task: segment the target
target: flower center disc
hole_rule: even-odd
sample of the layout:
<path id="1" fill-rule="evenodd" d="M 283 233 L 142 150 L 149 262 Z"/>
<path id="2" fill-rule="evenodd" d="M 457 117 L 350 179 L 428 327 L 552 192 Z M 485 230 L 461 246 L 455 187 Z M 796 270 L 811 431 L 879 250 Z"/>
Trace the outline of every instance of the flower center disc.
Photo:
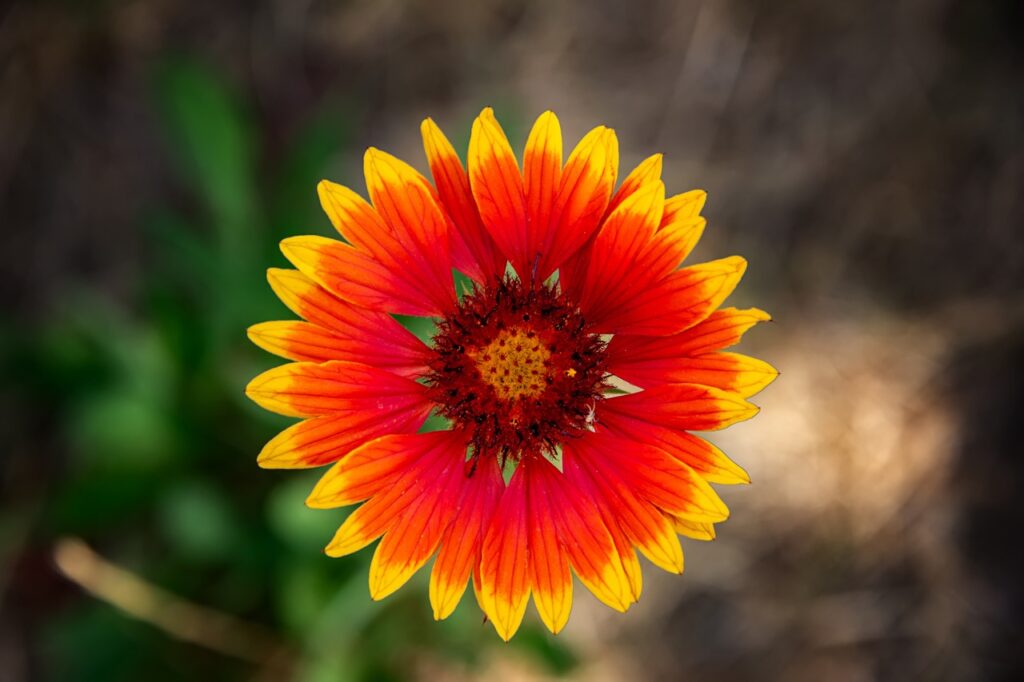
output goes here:
<path id="1" fill-rule="evenodd" d="M 435 353 L 427 383 L 441 415 L 453 421 L 453 427 L 466 431 L 475 456 L 488 455 L 504 458 L 554 454 L 561 443 L 578 436 L 590 426 L 590 416 L 605 390 L 605 344 L 598 335 L 592 333 L 576 307 L 570 304 L 551 286 L 525 288 L 518 279 L 510 278 L 479 288 L 464 296 L 457 310 L 440 322 L 433 344 Z"/>
<path id="2" fill-rule="evenodd" d="M 551 352 L 541 342 L 535 333 L 521 329 L 503 329 L 491 343 L 481 349 L 470 350 L 468 354 L 476 363 L 477 370 L 485 381 L 494 389 L 499 398 L 507 402 L 540 396 L 545 390 Z"/>

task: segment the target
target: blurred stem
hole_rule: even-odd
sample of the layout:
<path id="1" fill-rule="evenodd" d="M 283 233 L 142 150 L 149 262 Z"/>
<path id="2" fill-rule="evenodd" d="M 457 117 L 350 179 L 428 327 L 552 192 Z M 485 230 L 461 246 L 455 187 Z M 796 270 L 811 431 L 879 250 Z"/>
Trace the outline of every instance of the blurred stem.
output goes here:
<path id="1" fill-rule="evenodd" d="M 146 581 L 132 573 L 106 560 L 78 538 L 63 538 L 56 543 L 53 554 L 58 569 L 70 580 L 88 592 L 131 616 L 149 624 L 177 639 L 199 645 L 219 653 L 251 662 L 280 672 L 291 667 L 292 655 L 288 647 L 270 632 L 221 612 L 189 602 Z"/>

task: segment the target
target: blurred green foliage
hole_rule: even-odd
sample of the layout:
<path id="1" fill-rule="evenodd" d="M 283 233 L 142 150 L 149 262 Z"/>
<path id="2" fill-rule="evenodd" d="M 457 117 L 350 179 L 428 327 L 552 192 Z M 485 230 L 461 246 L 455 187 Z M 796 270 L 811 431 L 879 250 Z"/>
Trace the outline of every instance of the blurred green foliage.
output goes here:
<path id="1" fill-rule="evenodd" d="M 85 285 L 65 297 L 64 307 L 39 329 L 3 330 L 3 369 L 23 400 L 55 423 L 57 487 L 48 492 L 41 512 L 13 506 L 3 512 L 4 539 L 26 514 L 37 514 L 33 538 L 46 548 L 62 535 L 78 535 L 112 561 L 185 599 L 269 628 L 295 656 L 288 666 L 297 679 L 316 681 L 400 680 L 412 677 L 420 662 L 472 668 L 490 646 L 504 646 L 483 622 L 470 589 L 456 613 L 445 622 L 433 624 L 426 593 L 428 567 L 398 594 L 381 603 L 371 602 L 366 584 L 370 551 L 336 561 L 321 552 L 346 512 L 313 511 L 303 506 L 316 472 L 264 472 L 254 461 L 262 444 L 289 422 L 250 405 L 242 391 L 248 379 L 279 361 L 249 346 L 243 330 L 252 322 L 291 317 L 265 284 L 264 269 L 284 264 L 275 246 L 281 237 L 326 226 L 316 202 L 315 186 L 320 177 L 340 175 L 330 164 L 352 143 L 352 108 L 327 105 L 296 134 L 283 157 L 267 164 L 259 126 L 241 98 L 207 67 L 185 59 L 169 59 L 154 74 L 152 93 L 185 200 L 174 206 L 151 206 L 143 225 L 147 258 L 144 274 L 127 301 L 113 301 Z M 100 601 L 72 591 L 74 598 L 57 604 L 40 622 L 45 677 L 62 680 L 215 679 L 251 678 L 254 665 L 174 639 Z M 566 672 L 576 664 L 571 651 L 530 622 L 510 645 L 529 654 L 552 674 Z M 430 325 L 417 320 L 416 333 L 429 336 Z"/>

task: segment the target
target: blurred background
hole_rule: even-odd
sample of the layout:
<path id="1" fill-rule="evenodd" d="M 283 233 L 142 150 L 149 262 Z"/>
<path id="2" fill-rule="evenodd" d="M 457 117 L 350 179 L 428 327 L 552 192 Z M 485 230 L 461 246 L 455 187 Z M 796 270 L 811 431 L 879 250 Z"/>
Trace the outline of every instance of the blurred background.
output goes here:
<path id="1" fill-rule="evenodd" d="M 613 2 L 400 0 L 214 2 L 47 0 L 5 3 L 0 11 L 0 528 L 0 680 L 682 680 L 1024 680 L 1024 558 L 1021 547 L 1024 458 L 1017 430 L 1024 405 L 1024 4 L 1016 0 L 787 1 L 715 0 Z M 432 115 L 464 151 L 473 116 L 492 104 L 518 148 L 533 118 L 548 107 L 560 114 L 568 145 L 598 123 L 618 130 L 624 171 L 649 153 L 664 152 L 669 191 L 707 188 L 709 227 L 696 260 L 743 253 L 751 268 L 731 303 L 769 309 L 776 322 L 751 331 L 742 349 L 780 367 L 780 379 L 755 399 L 763 414 L 712 438 L 752 474 L 754 485 L 722 491 L 734 514 L 711 544 L 684 540 L 688 568 L 681 578 L 645 568 L 645 595 L 628 615 L 615 614 L 578 589 L 573 618 L 558 638 L 545 633 L 533 612 L 511 645 L 501 644 L 468 596 L 450 621 L 432 623 L 423 576 L 383 603 L 370 602 L 365 582 L 370 553 L 333 561 L 320 552 L 345 513 L 306 510 L 302 502 L 316 474 L 260 471 L 254 459 L 262 444 L 287 423 L 251 405 L 241 392 L 249 377 L 279 362 L 248 344 L 243 331 L 252 322 L 291 317 L 265 284 L 264 268 L 285 265 L 275 243 L 289 234 L 332 234 L 316 202 L 315 183 L 324 176 L 362 189 L 361 150 L 377 145 L 425 169 L 417 125 Z"/>

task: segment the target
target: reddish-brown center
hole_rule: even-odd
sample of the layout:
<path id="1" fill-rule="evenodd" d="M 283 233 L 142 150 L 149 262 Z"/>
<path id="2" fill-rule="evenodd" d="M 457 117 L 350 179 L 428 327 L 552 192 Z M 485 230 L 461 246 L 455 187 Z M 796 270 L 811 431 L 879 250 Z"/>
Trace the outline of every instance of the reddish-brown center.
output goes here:
<path id="1" fill-rule="evenodd" d="M 441 321 L 434 342 L 435 355 L 427 381 L 440 413 L 469 435 L 473 458 L 492 455 L 503 459 L 555 454 L 558 445 L 579 435 L 590 426 L 591 416 L 605 389 L 605 343 L 591 331 L 577 309 L 551 286 L 524 287 L 518 279 L 509 278 L 465 295 L 456 311 Z"/>

